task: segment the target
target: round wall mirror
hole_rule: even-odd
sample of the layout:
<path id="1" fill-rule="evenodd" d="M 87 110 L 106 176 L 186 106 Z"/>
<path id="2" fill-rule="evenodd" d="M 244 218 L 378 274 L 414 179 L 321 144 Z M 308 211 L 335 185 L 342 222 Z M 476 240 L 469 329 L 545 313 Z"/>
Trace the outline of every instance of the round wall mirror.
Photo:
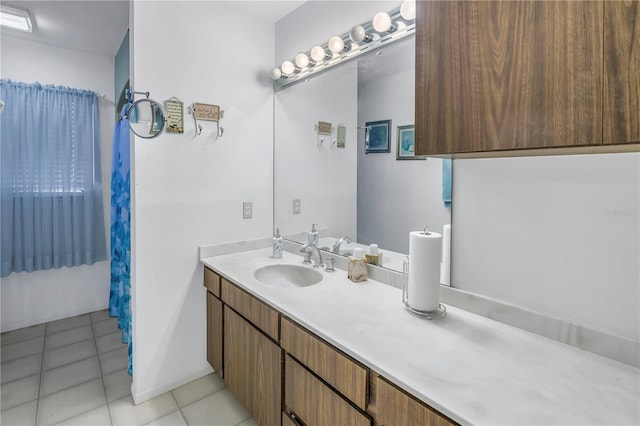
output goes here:
<path id="1" fill-rule="evenodd" d="M 129 108 L 127 112 L 127 116 L 129 121 L 129 127 L 134 134 L 142 138 L 149 139 L 159 136 L 164 130 L 166 123 L 166 116 L 163 108 L 161 104 L 154 100 L 146 98 L 135 101 Z"/>

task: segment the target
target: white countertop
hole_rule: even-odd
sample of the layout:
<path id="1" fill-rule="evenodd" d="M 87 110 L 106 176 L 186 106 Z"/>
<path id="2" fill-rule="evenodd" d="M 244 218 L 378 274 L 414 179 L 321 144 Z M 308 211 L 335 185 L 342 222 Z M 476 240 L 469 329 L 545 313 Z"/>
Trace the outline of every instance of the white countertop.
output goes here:
<path id="1" fill-rule="evenodd" d="M 372 280 L 357 284 L 347 280 L 345 271 L 338 269 L 333 274 L 320 270 L 324 277 L 322 282 L 311 287 L 285 289 L 268 286 L 254 279 L 253 272 L 259 267 L 276 263 L 301 264 L 301 257 L 285 251 L 283 260 L 270 259 L 271 248 L 204 258 L 202 262 L 257 297 L 447 416 L 463 424 L 520 425 L 524 424 L 603 425 L 638 425 L 640 421 L 640 374 L 637 368 L 615 361 L 449 306 L 445 318 L 430 321 L 412 314 L 401 304 L 401 290 Z"/>

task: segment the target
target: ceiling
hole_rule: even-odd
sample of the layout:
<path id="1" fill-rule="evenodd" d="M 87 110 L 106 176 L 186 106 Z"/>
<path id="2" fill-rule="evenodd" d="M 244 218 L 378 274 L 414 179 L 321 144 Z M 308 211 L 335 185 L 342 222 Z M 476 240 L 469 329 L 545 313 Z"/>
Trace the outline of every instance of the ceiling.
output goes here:
<path id="1" fill-rule="evenodd" d="M 31 16 L 34 28 L 33 33 L 28 33 L 2 28 L 1 32 L 2 36 L 9 36 L 37 42 L 109 56 L 114 56 L 118 49 L 129 25 L 129 0 L 50 0 L 46 1 L 18 0 L 1 1 L 3 4 L 27 9 Z M 253 1 L 235 0 L 227 3 L 244 12 L 274 23 L 301 5 L 305 1 Z"/>

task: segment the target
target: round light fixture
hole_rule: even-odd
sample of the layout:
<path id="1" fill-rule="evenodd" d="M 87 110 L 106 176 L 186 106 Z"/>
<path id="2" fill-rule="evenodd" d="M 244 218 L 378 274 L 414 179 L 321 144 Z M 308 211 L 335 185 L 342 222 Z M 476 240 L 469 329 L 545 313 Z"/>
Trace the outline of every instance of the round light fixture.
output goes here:
<path id="1" fill-rule="evenodd" d="M 326 51 L 320 46 L 315 46 L 310 50 L 310 55 L 312 60 L 317 63 L 322 61 L 325 59 L 326 55 Z"/>
<path id="2" fill-rule="evenodd" d="M 271 70 L 271 77 L 273 80 L 277 80 L 282 77 L 282 73 L 279 67 L 276 67 Z"/>
<path id="3" fill-rule="evenodd" d="M 346 46 L 344 40 L 340 37 L 338 36 L 334 36 L 329 39 L 328 44 L 329 50 L 333 52 L 334 53 L 340 53 L 345 50 Z"/>
<path id="4" fill-rule="evenodd" d="M 374 17 L 372 21 L 373 28 L 378 32 L 391 32 L 395 30 L 395 28 L 392 24 L 391 19 L 388 13 L 384 12 L 378 12 Z"/>
<path id="5" fill-rule="evenodd" d="M 351 29 L 350 34 L 350 38 L 353 42 L 357 43 L 364 42 L 362 41 L 368 42 L 372 40 L 372 38 L 371 34 L 368 34 L 364 28 L 364 27 L 360 25 L 356 25 Z"/>
<path id="6" fill-rule="evenodd" d="M 415 0 L 404 0 L 402 4 L 401 3 L 400 13 L 403 19 L 408 20 L 414 20 L 416 17 L 416 4 Z"/>
<path id="7" fill-rule="evenodd" d="M 295 58 L 295 63 L 298 67 L 302 68 L 306 68 L 309 64 L 309 57 L 304 53 L 298 53 Z"/>
<path id="8" fill-rule="evenodd" d="M 290 61 L 289 62 L 288 60 L 283 62 L 280 68 L 281 68 L 282 73 L 286 76 L 292 75 L 294 72 L 296 68 L 294 64 Z"/>

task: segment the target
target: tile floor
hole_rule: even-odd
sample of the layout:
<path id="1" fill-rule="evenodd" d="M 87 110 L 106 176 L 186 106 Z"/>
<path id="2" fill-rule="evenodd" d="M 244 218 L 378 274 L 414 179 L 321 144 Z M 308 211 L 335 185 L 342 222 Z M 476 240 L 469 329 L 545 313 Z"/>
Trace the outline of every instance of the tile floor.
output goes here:
<path id="1" fill-rule="evenodd" d="M 1 334 L 1 400 L 0 424 L 4 426 L 19 425 L 161 425 L 198 425 L 251 426 L 257 424 L 216 374 L 206 376 L 135 406 L 130 395 L 131 378 L 127 373 L 127 348 L 121 341 L 121 333 L 117 327 L 117 320 L 108 316 L 104 310 Z"/>

